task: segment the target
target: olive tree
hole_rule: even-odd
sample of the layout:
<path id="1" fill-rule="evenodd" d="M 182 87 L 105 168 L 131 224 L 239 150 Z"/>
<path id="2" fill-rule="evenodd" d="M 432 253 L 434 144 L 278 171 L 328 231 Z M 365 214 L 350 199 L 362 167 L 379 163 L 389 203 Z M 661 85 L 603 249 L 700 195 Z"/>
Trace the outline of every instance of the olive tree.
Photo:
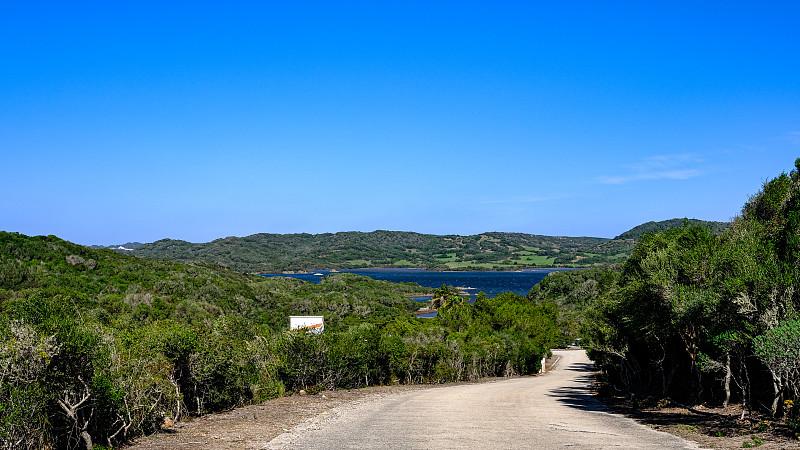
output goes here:
<path id="1" fill-rule="evenodd" d="M 798 398 L 798 376 L 800 369 L 800 320 L 787 320 L 754 339 L 755 354 L 769 369 L 772 375 L 774 395 L 772 406 L 773 415 L 777 413 L 780 399 L 785 391 L 789 391 L 794 398 Z"/>

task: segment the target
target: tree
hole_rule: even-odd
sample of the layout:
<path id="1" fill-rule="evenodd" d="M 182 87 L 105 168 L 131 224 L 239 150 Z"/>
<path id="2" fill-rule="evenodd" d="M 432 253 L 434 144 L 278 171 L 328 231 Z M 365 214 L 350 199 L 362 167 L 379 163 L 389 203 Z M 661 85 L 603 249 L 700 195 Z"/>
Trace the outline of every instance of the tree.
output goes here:
<path id="1" fill-rule="evenodd" d="M 787 320 L 754 339 L 754 348 L 756 356 L 768 367 L 772 375 L 774 396 L 771 408 L 773 415 L 778 413 L 779 401 L 785 389 L 792 393 L 793 398 L 798 398 L 798 390 L 800 379 L 800 332 L 800 320 Z"/>

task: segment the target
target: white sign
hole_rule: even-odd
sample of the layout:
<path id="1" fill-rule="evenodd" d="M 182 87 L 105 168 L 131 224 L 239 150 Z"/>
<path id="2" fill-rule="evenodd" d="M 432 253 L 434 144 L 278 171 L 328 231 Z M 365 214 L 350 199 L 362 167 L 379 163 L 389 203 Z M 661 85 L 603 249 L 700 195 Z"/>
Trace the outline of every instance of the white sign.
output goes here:
<path id="1" fill-rule="evenodd" d="M 324 316 L 290 316 L 290 330 L 303 329 L 317 333 L 324 331 Z"/>

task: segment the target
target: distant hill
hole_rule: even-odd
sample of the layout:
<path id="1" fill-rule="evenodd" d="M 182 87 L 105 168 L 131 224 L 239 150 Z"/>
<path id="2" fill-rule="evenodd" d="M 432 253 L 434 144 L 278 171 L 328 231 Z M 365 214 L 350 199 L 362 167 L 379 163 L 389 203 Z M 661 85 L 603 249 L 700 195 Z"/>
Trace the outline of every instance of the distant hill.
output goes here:
<path id="1" fill-rule="evenodd" d="M 442 270 L 513 270 L 542 267 L 571 267 L 584 268 L 623 261 L 629 255 L 636 241 L 644 234 L 681 226 L 685 223 L 709 227 L 717 234 L 728 228 L 729 223 L 704 221 L 695 219 L 673 219 L 659 222 L 647 222 L 613 238 L 548 236 L 516 233 L 489 232 L 473 236 L 436 235 L 394 231 L 350 232 L 315 234 L 257 234 L 245 237 L 230 237 L 206 243 L 192 243 L 180 240 L 166 239 L 136 247 L 131 253 L 136 256 L 155 259 L 166 259 L 181 263 L 200 262 L 222 265 L 238 272 L 259 273 L 301 272 L 322 269 L 389 268 L 420 268 Z"/>
<path id="2" fill-rule="evenodd" d="M 167 239 L 143 245 L 132 252 L 136 256 L 186 262 L 196 261 L 223 265 L 239 272 L 266 272 L 307 271 L 318 269 L 345 269 L 379 267 L 406 267 L 448 270 L 510 270 L 541 267 L 587 267 L 623 260 L 633 247 L 633 242 L 591 237 L 556 237 L 515 233 L 486 233 L 470 236 L 420 234 L 411 232 L 375 231 L 371 232 L 349 232 L 318 234 L 257 234 L 246 237 L 230 237 L 206 243 L 191 243 L 184 241 Z"/>
<path id="3" fill-rule="evenodd" d="M 99 245 L 92 245 L 88 247 L 95 249 L 110 249 L 123 254 L 130 254 L 134 250 L 140 247 L 145 244 L 138 242 L 127 242 L 129 243 L 118 245 L 111 245 L 107 246 Z"/>
<path id="4" fill-rule="evenodd" d="M 721 234 L 730 226 L 730 222 L 722 222 L 706 221 L 695 219 L 681 219 L 677 218 L 656 222 L 651 221 L 637 226 L 630 230 L 623 233 L 614 239 L 640 239 L 644 234 L 663 231 L 681 226 L 685 223 L 710 228 L 714 234 Z"/>

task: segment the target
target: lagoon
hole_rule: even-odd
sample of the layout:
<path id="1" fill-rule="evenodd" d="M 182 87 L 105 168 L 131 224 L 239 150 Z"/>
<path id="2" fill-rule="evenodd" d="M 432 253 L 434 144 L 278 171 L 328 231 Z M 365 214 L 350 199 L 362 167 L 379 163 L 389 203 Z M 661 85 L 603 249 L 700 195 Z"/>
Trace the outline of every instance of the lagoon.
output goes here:
<path id="1" fill-rule="evenodd" d="M 440 287 L 444 284 L 460 288 L 470 294 L 470 301 L 474 301 L 479 292 L 484 292 L 489 298 L 494 297 L 504 292 L 512 292 L 519 295 L 526 295 L 531 288 L 551 272 L 571 269 L 533 269 L 518 271 L 432 271 L 421 269 L 359 269 L 355 270 L 343 270 L 338 272 L 351 273 L 366 276 L 378 280 L 384 280 L 398 283 L 413 282 L 425 287 L 436 288 Z M 322 270 L 314 273 L 292 274 L 267 274 L 263 276 L 287 276 L 317 283 L 325 276 L 334 272 L 329 270 Z"/>

